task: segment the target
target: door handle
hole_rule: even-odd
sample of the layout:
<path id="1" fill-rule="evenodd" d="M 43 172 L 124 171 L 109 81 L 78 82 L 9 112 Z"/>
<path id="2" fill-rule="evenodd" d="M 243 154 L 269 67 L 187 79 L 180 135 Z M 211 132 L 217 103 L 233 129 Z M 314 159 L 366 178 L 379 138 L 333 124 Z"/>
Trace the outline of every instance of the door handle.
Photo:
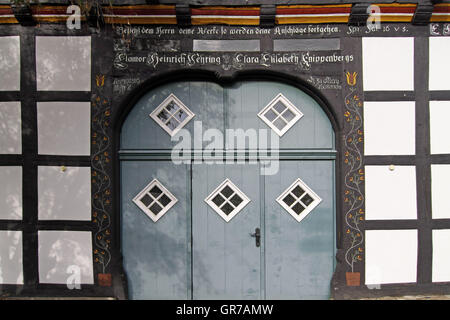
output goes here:
<path id="1" fill-rule="evenodd" d="M 250 236 L 255 238 L 255 241 L 256 247 L 260 247 L 260 243 L 261 235 L 260 228 L 256 228 L 255 231 L 255 233 L 251 234 L 250 235 Z"/>

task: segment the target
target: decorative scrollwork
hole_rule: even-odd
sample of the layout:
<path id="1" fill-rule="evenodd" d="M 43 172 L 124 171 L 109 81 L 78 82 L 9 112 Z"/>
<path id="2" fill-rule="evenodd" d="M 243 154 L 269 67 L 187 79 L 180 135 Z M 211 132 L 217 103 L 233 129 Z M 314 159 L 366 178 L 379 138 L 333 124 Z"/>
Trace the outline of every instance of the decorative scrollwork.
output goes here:
<path id="1" fill-rule="evenodd" d="M 345 119 L 346 133 L 344 137 L 344 170 L 345 174 L 344 179 L 344 203 L 345 213 L 346 235 L 348 247 L 345 253 L 345 261 L 353 273 L 355 265 L 362 260 L 364 237 L 359 224 L 364 220 L 364 194 L 362 190 L 362 185 L 364 182 L 364 175 L 362 149 L 363 143 L 363 127 L 362 110 L 363 104 L 358 95 L 356 87 L 357 79 L 357 72 L 351 73 L 347 71 L 346 76 L 349 91 L 345 97 L 345 111 L 344 115 Z"/>
<path id="2" fill-rule="evenodd" d="M 103 274 L 111 261 L 111 254 L 110 250 L 111 244 L 111 214 L 110 216 L 112 202 L 111 197 L 111 179 L 107 171 L 108 164 L 111 160 L 110 155 L 111 142 L 110 141 L 109 131 L 111 110 L 109 101 L 102 92 L 105 80 L 105 75 L 96 75 L 96 91 L 92 96 L 92 156 L 91 160 L 92 172 L 92 189 L 93 199 L 92 204 L 93 208 L 92 221 L 97 227 L 94 237 L 94 260 L 100 267 Z"/>

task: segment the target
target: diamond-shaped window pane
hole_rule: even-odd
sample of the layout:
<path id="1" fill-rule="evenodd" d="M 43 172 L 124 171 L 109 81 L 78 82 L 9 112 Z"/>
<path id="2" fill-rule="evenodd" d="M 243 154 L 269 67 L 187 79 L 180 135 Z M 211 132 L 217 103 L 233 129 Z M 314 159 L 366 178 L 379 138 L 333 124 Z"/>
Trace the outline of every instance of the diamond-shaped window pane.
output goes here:
<path id="1" fill-rule="evenodd" d="M 288 122 L 289 122 L 293 119 L 295 118 L 295 114 L 289 110 L 286 110 L 282 115 L 283 118 Z"/>
<path id="2" fill-rule="evenodd" d="M 183 122 L 188 116 L 186 112 L 182 110 L 178 111 L 175 115 L 175 119 L 180 122 Z"/>
<path id="3" fill-rule="evenodd" d="M 154 179 L 133 199 L 133 202 L 148 216 L 155 222 L 161 218 L 170 208 L 176 204 L 177 200 L 174 195 L 167 190 L 157 179 Z"/>
<path id="4" fill-rule="evenodd" d="M 158 117 L 162 122 L 166 123 L 170 116 L 170 114 L 164 109 L 158 114 Z"/>
<path id="5" fill-rule="evenodd" d="M 148 207 L 153 201 L 151 197 L 147 194 L 145 194 L 144 197 L 143 196 L 140 200 L 144 205 Z"/>
<path id="6" fill-rule="evenodd" d="M 243 199 L 236 194 L 230 199 L 230 202 L 235 206 L 239 206 L 240 203 L 242 203 Z"/>
<path id="7" fill-rule="evenodd" d="M 167 195 L 163 194 L 158 200 L 158 202 L 164 206 L 165 207 L 172 201 Z"/>
<path id="8" fill-rule="evenodd" d="M 175 102 L 176 101 L 172 101 L 164 108 L 167 110 L 172 114 L 179 109 L 178 103 L 177 105 Z"/>
<path id="9" fill-rule="evenodd" d="M 227 184 L 220 192 L 227 198 L 228 198 L 234 193 L 233 189 L 231 189 Z"/>
<path id="10" fill-rule="evenodd" d="M 287 124 L 280 116 L 279 118 L 275 120 L 272 124 L 276 126 L 276 128 L 278 128 L 281 132 L 283 129 Z"/>
<path id="11" fill-rule="evenodd" d="M 219 206 L 226 200 L 219 194 L 215 196 L 212 200 L 217 206 Z"/>
<path id="12" fill-rule="evenodd" d="M 314 200 L 309 194 L 306 194 L 301 200 L 302 203 L 306 206 L 310 205 Z"/>
<path id="13" fill-rule="evenodd" d="M 263 121 L 273 130 L 280 136 L 284 135 L 304 114 L 296 108 L 289 100 L 280 93 L 262 110 L 258 113 L 258 117 Z"/>
<path id="14" fill-rule="evenodd" d="M 149 116 L 159 124 L 169 135 L 173 136 L 191 120 L 195 116 L 193 112 L 177 98 L 174 94 L 170 94 Z"/>
<path id="15" fill-rule="evenodd" d="M 296 185 L 292 190 L 292 193 L 298 198 L 300 198 L 303 194 L 305 192 L 300 186 Z"/>
<path id="16" fill-rule="evenodd" d="M 295 206 L 294 204 L 291 209 L 298 215 L 302 213 L 300 212 L 303 212 L 305 208 L 302 205 L 297 202 L 296 204 L 295 202 Z"/>
<path id="17" fill-rule="evenodd" d="M 277 202 L 290 214 L 299 222 L 307 216 L 322 200 L 317 194 L 304 183 L 301 179 L 297 179 L 294 183 L 289 186 L 277 199 Z"/>
<path id="18" fill-rule="evenodd" d="M 228 202 L 224 204 L 221 208 L 222 211 L 227 215 L 229 215 L 234 209 L 233 205 L 232 207 Z"/>
<path id="19" fill-rule="evenodd" d="M 155 185 L 154 187 L 153 185 L 153 189 L 152 187 L 149 193 L 154 197 L 158 197 L 162 192 L 160 188 L 157 188 L 159 187 Z"/>
<path id="20" fill-rule="evenodd" d="M 237 187 L 228 179 L 227 179 L 219 185 L 205 200 L 206 203 L 227 222 L 229 221 L 245 207 L 251 200 Z"/>
<path id="21" fill-rule="evenodd" d="M 286 106 L 280 101 L 279 101 L 273 106 L 273 110 L 274 108 L 280 115 L 286 108 Z"/>
<path id="22" fill-rule="evenodd" d="M 296 200 L 292 195 L 288 194 L 283 200 L 288 206 L 291 206 Z"/>
<path id="23" fill-rule="evenodd" d="M 154 213 L 155 216 L 159 214 L 159 213 L 162 209 L 158 204 L 154 203 L 153 203 L 149 208 L 152 213 Z"/>
<path id="24" fill-rule="evenodd" d="M 265 118 L 270 121 L 274 121 L 278 116 L 278 114 L 277 114 L 273 111 L 272 110 L 268 110 L 264 115 Z"/>

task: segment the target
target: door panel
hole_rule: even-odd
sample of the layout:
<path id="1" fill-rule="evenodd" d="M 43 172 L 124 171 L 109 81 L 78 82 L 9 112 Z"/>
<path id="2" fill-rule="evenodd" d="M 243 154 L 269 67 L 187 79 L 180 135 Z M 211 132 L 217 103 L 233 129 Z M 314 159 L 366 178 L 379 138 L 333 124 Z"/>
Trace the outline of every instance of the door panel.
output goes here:
<path id="1" fill-rule="evenodd" d="M 280 93 L 281 93 L 303 113 L 303 117 L 280 138 L 280 149 L 332 149 L 334 146 L 334 136 L 330 121 L 325 113 L 315 100 L 303 92 L 294 87 L 285 84 L 261 81 L 262 82 L 238 82 L 231 87 L 226 89 L 226 93 L 225 110 L 227 110 L 227 127 L 235 129 L 240 128 L 245 130 L 253 128 L 257 130 L 261 128 L 272 130 L 261 120 L 256 115 Z"/>
<path id="2" fill-rule="evenodd" d="M 215 83 L 205 82 L 177 82 L 162 86 L 144 95 L 138 102 L 130 112 L 122 127 L 122 132 L 127 133 L 121 135 L 121 149 L 137 150 L 150 149 L 160 149 L 171 150 L 177 142 L 171 142 L 171 136 L 160 127 L 149 115 L 155 109 L 172 93 L 192 111 L 195 115 L 193 119 L 186 124 L 185 128 L 193 135 L 194 121 L 202 121 L 203 132 L 212 127 L 224 131 L 223 104 L 223 88 Z"/>
<path id="3" fill-rule="evenodd" d="M 193 278 L 193 299 L 260 299 L 260 247 L 256 247 L 254 238 L 250 236 L 260 224 L 260 204 L 258 200 L 260 196 L 259 179 L 259 165 L 215 165 L 199 164 L 193 166 L 192 193 Z M 227 222 L 220 216 L 204 201 L 227 177 L 251 200 L 236 216 Z"/>
<path id="4" fill-rule="evenodd" d="M 334 239 L 334 160 L 281 160 L 279 172 L 272 176 L 261 176 L 259 164 L 210 164 L 174 165 L 170 160 L 171 148 L 178 143 L 148 115 L 171 94 L 176 95 L 196 116 L 184 126 L 192 135 L 191 148 L 208 145 L 210 141 L 200 143 L 193 138 L 201 138 L 207 129 L 213 128 L 221 131 L 226 139 L 225 129 L 272 129 L 256 115 L 280 92 L 304 114 L 280 139 L 280 151 L 288 151 L 292 158 L 300 159 L 307 149 L 310 157 L 314 149 L 334 149 L 334 133 L 329 119 L 316 101 L 305 93 L 289 85 L 265 81 L 239 82 L 225 88 L 212 82 L 192 81 L 171 83 L 152 90 L 142 97 L 131 111 L 123 124 L 121 138 L 121 219 L 124 265 L 128 278 L 130 299 L 328 299 L 330 282 L 334 267 L 335 244 Z M 298 223 L 276 200 L 298 177 L 305 182 L 323 201 Z M 178 202 L 155 223 L 132 201 L 134 197 L 155 178 L 177 198 Z M 227 177 L 251 200 L 229 223 L 204 201 Z M 202 121 L 203 133 L 194 137 L 194 121 Z M 252 235 L 258 227 L 261 231 L 261 242 L 258 248 Z"/>
<path id="5" fill-rule="evenodd" d="M 190 195 L 188 187 L 190 183 L 190 176 L 187 165 L 174 165 L 168 161 L 123 161 L 121 165 L 122 193 L 121 214 L 122 236 L 123 263 L 128 278 L 130 299 L 189 299 L 191 286 L 190 269 Z M 155 223 L 131 200 L 155 178 L 178 199 L 177 203 Z"/>
<path id="6" fill-rule="evenodd" d="M 329 299 L 330 283 L 334 268 L 334 204 L 333 161 L 281 161 L 279 174 L 272 176 L 265 176 L 265 227 L 266 299 Z M 286 190 L 297 178 L 301 179 L 322 199 L 321 203 L 308 214 L 301 222 L 297 222 L 285 209 L 274 200 Z"/>

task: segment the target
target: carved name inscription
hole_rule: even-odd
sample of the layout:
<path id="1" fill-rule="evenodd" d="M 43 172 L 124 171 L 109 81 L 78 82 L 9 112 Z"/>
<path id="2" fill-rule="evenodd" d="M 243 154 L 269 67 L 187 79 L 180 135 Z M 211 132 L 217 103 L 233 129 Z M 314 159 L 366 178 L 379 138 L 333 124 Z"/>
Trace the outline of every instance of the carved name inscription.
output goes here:
<path id="1" fill-rule="evenodd" d="M 143 64 L 154 69 L 163 65 L 174 65 L 182 67 L 193 67 L 209 65 L 218 66 L 225 70 L 235 69 L 240 70 L 247 66 L 255 66 L 270 67 L 274 65 L 292 65 L 299 69 L 305 70 L 309 70 L 313 64 L 342 63 L 351 63 L 354 59 L 353 55 L 342 55 L 339 51 L 322 53 L 305 51 L 307 52 L 279 53 L 251 53 L 245 52 L 214 54 L 193 52 L 189 53 L 162 53 L 158 52 L 142 53 L 133 53 L 123 52 L 117 53 L 114 62 L 115 69 L 124 70 L 134 64 Z"/>

